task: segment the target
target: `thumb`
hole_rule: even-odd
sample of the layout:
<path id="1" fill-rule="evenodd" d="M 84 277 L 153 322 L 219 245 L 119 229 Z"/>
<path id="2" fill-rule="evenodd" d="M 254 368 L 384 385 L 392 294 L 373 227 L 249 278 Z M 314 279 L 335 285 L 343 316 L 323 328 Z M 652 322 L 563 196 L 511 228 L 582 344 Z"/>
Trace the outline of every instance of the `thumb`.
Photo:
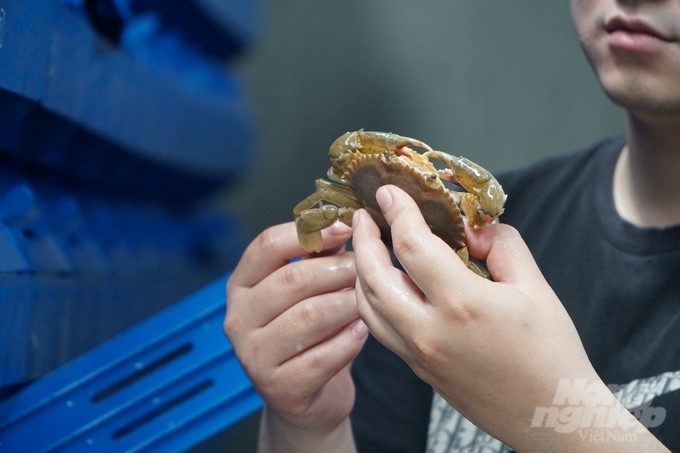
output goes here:
<path id="1" fill-rule="evenodd" d="M 526 244 L 519 233 L 514 227 L 504 224 L 493 224 L 480 228 L 466 228 L 466 240 L 470 255 L 477 259 L 486 260 L 487 267 L 492 276 L 494 281 L 499 282 L 515 283 L 543 281 L 543 276 Z"/>

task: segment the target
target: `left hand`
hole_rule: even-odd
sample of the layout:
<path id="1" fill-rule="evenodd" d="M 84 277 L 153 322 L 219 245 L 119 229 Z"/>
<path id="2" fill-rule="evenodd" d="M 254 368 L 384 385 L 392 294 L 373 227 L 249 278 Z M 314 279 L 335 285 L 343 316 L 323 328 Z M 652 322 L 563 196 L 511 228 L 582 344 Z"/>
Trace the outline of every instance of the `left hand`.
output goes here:
<path id="1" fill-rule="evenodd" d="M 431 233 L 415 203 L 406 193 L 394 186 L 384 186 L 377 191 L 378 201 L 391 228 L 394 253 L 406 272 L 393 267 L 390 252 L 380 239 L 380 232 L 368 213 L 362 210 L 355 215 L 353 245 L 358 276 L 356 289 L 359 312 L 374 336 L 406 361 L 419 377 L 430 384 L 453 406 L 467 418 L 489 433 L 516 449 L 556 451 L 585 445 L 576 432 L 569 436 L 546 429 L 530 428 L 535 408 L 551 406 L 559 380 L 583 378 L 606 399 L 613 398 L 594 370 L 585 352 L 574 325 L 557 297 L 543 277 L 526 245 L 514 228 L 499 223 L 479 229 L 467 229 L 467 242 L 471 256 L 486 260 L 493 282 L 473 274 L 442 240 Z"/>

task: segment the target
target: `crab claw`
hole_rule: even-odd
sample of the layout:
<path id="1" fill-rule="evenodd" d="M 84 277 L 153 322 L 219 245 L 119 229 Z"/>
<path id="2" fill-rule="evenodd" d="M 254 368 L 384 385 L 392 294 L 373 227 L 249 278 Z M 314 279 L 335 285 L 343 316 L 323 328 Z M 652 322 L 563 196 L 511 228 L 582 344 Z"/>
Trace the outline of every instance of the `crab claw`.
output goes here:
<path id="1" fill-rule="evenodd" d="M 433 151 L 430 146 L 419 140 L 390 133 L 371 131 L 365 131 L 361 128 L 359 131 L 347 132 L 336 139 L 332 144 L 329 151 L 329 159 L 337 161 L 341 156 L 346 155 L 348 151 L 360 151 L 367 154 L 380 154 L 386 151 L 390 151 L 398 154 L 401 149 L 408 146 L 413 146 L 422 148 L 428 151 Z"/>
<path id="2" fill-rule="evenodd" d="M 453 156 L 440 151 L 428 151 L 422 155 L 434 158 L 445 164 L 447 168 L 439 172 L 441 177 L 463 188 L 468 193 L 462 194 L 461 206 L 470 225 L 474 227 L 482 226 L 493 222 L 502 214 L 507 197 L 500 184 L 488 170 L 464 157 Z"/>

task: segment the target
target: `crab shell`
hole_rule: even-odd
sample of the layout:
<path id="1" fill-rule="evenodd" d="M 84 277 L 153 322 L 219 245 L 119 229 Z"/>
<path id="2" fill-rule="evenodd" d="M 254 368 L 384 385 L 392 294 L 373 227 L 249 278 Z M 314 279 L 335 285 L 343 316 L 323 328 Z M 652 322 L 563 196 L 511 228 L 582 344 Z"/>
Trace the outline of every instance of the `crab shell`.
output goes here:
<path id="1" fill-rule="evenodd" d="M 378 187 L 389 184 L 398 186 L 412 197 L 420 209 L 426 222 L 434 234 L 439 237 L 455 250 L 465 247 L 465 238 L 463 217 L 456 200 L 457 192 L 447 188 L 437 175 L 435 167 L 424 168 L 421 161 L 417 169 L 407 156 L 396 156 L 388 153 L 376 154 L 365 154 L 355 153 L 344 166 L 343 171 L 344 177 L 342 183 L 348 185 L 380 228 L 383 240 L 386 244 L 391 245 L 390 227 L 382 214 L 375 197 Z"/>

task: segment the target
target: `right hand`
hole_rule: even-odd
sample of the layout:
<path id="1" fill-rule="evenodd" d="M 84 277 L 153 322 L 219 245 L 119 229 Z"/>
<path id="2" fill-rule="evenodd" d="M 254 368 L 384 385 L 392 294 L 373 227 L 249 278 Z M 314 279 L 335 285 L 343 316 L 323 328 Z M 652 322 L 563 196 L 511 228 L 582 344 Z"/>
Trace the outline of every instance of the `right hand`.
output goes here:
<path id="1" fill-rule="evenodd" d="M 339 223 L 323 232 L 325 250 L 318 254 L 308 254 L 298 243 L 294 223 L 288 223 L 268 228 L 249 245 L 227 283 L 227 311 L 224 328 L 244 369 L 266 404 L 265 411 L 266 417 L 275 419 L 278 425 L 286 424 L 286 431 L 294 430 L 322 435 L 331 431 L 347 420 L 354 403 L 354 385 L 349 372 L 351 362 L 364 344 L 368 331 L 358 314 L 354 288 L 356 277 L 353 253 L 344 251 L 344 244 L 351 235 L 350 229 Z M 291 262 L 296 256 L 304 259 Z"/>

